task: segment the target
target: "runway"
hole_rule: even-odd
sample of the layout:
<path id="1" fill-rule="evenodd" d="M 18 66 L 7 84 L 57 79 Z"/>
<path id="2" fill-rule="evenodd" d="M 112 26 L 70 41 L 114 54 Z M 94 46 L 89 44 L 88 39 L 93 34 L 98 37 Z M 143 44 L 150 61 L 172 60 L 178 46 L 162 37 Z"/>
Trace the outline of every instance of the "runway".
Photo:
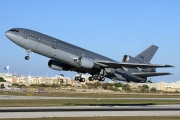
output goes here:
<path id="1" fill-rule="evenodd" d="M 0 118 L 33 118 L 52 117 L 88 117 L 107 116 L 180 116 L 180 105 L 148 105 L 144 106 L 71 106 L 51 107 L 1 107 L 0 110 Z"/>
<path id="2" fill-rule="evenodd" d="M 4 95 L 0 95 L 0 100 L 20 100 L 18 99 L 22 100 L 25 99 L 23 100 L 30 99 L 28 100 L 32 99 L 36 99 L 34 100 L 39 99 L 37 100 L 41 99 L 48 100 L 48 99 L 51 100 L 49 99 L 55 100 L 59 100 L 57 99 L 64 100 L 62 99 L 67 100 L 86 100 L 90 99 L 88 100 L 95 99 L 110 99 L 125 100 L 180 100 L 180 98 L 92 98 L 76 97 L 54 97 L 38 96 L 20 96 Z"/>
<path id="3" fill-rule="evenodd" d="M 33 118 L 54 117 L 89 117 L 108 116 L 180 116 L 180 105 L 162 105 L 142 104 L 135 104 L 129 105 L 125 104 L 115 105 L 104 105 L 103 103 L 103 106 L 66 106 L 38 107 L 0 107 L 0 119 L 7 118 Z M 93 98 L 73 97 L 56 97 L 36 96 L 18 96 L 4 95 L 0 95 L 0 100 L 63 100 L 91 100 L 96 99 L 96 100 L 104 99 L 108 99 L 129 100 L 168 100 L 179 101 L 180 99 L 180 98 Z"/>

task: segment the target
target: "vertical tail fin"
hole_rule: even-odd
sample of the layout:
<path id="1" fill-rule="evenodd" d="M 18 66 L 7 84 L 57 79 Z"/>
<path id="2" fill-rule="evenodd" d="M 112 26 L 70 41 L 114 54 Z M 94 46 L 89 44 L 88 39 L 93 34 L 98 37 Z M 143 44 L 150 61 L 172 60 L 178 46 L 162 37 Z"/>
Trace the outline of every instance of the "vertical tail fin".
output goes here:
<path id="1" fill-rule="evenodd" d="M 136 56 L 134 57 L 137 59 L 145 63 L 149 63 L 154 55 L 158 49 L 158 47 L 154 45 L 151 45 L 151 46 Z"/>

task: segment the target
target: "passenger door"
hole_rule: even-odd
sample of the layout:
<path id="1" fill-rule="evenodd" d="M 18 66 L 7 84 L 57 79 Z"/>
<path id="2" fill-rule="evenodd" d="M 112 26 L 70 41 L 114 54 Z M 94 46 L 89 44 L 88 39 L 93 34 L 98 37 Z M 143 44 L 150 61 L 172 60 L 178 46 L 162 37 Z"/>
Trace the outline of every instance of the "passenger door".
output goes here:
<path id="1" fill-rule="evenodd" d="M 52 48 L 57 49 L 57 41 L 55 40 L 54 39 Z"/>
<path id="2" fill-rule="evenodd" d="M 52 58 L 56 58 L 57 50 L 58 50 L 57 47 L 57 40 L 54 40 L 52 46 L 50 47 L 52 47 L 50 51 L 50 53 Z"/>

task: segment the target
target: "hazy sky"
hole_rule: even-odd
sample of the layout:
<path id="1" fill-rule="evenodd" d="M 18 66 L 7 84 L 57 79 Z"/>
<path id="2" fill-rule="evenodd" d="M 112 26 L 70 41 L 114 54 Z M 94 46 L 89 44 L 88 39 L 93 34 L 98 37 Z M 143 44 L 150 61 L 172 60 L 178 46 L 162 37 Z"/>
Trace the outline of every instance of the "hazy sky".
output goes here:
<path id="1" fill-rule="evenodd" d="M 69 72 L 55 71 L 50 69 L 47 64 L 50 59 L 34 53 L 30 54 L 30 60 L 26 61 L 24 58 L 26 54 L 25 50 L 8 40 L 5 35 L 5 31 L 15 27 L 32 29 L 76 45 L 111 58 L 118 61 L 122 60 L 123 55 L 127 54 L 128 55 L 134 56 L 148 47 L 153 44 L 159 46 L 159 50 L 154 57 L 151 62 L 155 64 L 170 64 L 175 66 L 175 68 L 156 69 L 159 73 L 163 71 L 175 74 L 170 76 L 152 77 L 151 79 L 156 82 L 161 81 L 170 82 L 180 80 L 180 6 L 180 0 L 100 0 L 25 0 L 1 0 L 0 5 L 0 71 L 4 73 L 8 72 L 3 68 L 8 65 L 10 66 L 10 72 L 25 75 L 44 76 L 48 75 L 53 76 L 57 74 L 63 74 L 71 77 L 77 73 Z"/>

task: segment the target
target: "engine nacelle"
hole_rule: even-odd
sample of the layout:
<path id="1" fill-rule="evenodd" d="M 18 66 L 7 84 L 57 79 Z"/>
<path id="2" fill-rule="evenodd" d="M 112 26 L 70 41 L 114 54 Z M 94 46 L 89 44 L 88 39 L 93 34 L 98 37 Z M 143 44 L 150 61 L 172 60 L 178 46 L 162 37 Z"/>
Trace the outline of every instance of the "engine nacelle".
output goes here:
<path id="1" fill-rule="evenodd" d="M 128 55 L 124 55 L 122 61 L 122 62 L 135 63 L 142 63 L 142 62 L 136 59 L 135 58 Z"/>
<path id="2" fill-rule="evenodd" d="M 48 65 L 51 69 L 62 71 L 60 70 L 68 70 L 66 65 L 63 63 L 57 60 L 51 60 L 53 59 L 49 60 Z"/>
<path id="3" fill-rule="evenodd" d="M 78 60 L 79 65 L 84 68 L 90 69 L 93 68 L 94 64 L 94 63 L 95 62 L 90 59 L 82 57 L 79 57 Z"/>

